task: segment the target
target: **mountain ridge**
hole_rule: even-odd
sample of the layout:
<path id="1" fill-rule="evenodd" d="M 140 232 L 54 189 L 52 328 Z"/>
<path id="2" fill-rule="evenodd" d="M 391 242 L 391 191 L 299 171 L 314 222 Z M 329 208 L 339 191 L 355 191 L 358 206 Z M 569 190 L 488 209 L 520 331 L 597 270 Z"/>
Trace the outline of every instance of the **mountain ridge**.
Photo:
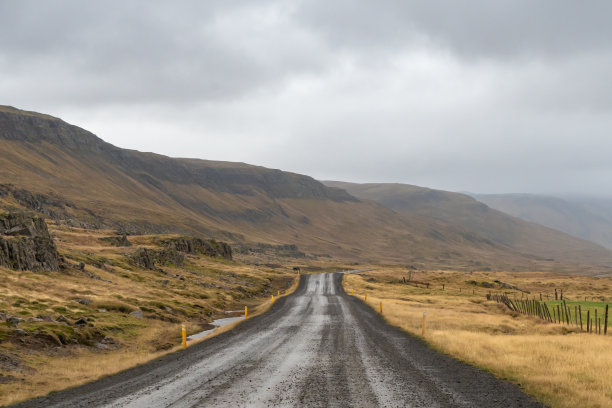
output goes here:
<path id="1" fill-rule="evenodd" d="M 327 186 L 311 177 L 247 164 L 194 159 L 182 159 L 118 148 L 100 139 L 92 133 L 47 115 L 19 111 L 0 107 L 0 185 L 7 185 L 0 207 L 15 201 L 15 191 L 25 191 L 32 196 L 57 197 L 46 201 L 61 203 L 52 212 L 59 215 L 57 222 L 86 226 L 90 228 L 114 228 L 133 233 L 168 232 L 228 240 L 238 243 L 259 242 L 275 245 L 296 244 L 304 251 L 314 255 L 335 257 L 346 261 L 403 263 L 428 267 L 457 267 L 467 269 L 487 266 L 532 268 L 549 257 L 547 244 L 542 244 L 544 250 L 534 253 L 493 241 L 475 231 L 423 214 L 400 214 L 382 205 L 355 197 L 341 188 Z M 589 246 L 575 263 L 593 259 L 600 264 L 607 263 L 608 253 Z"/>
<path id="2" fill-rule="evenodd" d="M 612 200 L 583 197 L 573 197 L 565 198 L 532 194 L 470 194 L 475 198 L 491 207 L 527 221 L 539 224 L 598 244 L 612 250 Z"/>
<path id="3" fill-rule="evenodd" d="M 466 194 L 445 191 L 398 183 L 351 183 L 332 181 L 322 181 L 326 185 L 342 188 L 360 199 L 375 201 L 402 214 L 420 215 L 434 218 L 471 231 L 498 244 L 509 246 L 523 253 L 530 253 L 545 257 L 567 260 L 576 255 L 576 249 L 597 246 L 601 251 L 605 248 L 547 227 L 528 222 L 490 207 Z M 564 250 L 552 251 L 542 247 L 540 243 L 553 241 Z"/>

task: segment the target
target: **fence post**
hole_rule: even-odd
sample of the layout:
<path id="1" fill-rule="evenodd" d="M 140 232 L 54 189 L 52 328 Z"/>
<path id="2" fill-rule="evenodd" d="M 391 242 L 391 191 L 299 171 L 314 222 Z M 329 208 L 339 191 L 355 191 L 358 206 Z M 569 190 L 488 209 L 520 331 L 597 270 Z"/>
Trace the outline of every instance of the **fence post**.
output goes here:
<path id="1" fill-rule="evenodd" d="M 590 310 L 587 310 L 587 333 L 591 332 L 590 331 Z"/>
<path id="2" fill-rule="evenodd" d="M 186 348 L 186 329 L 185 324 L 182 324 L 182 330 L 181 328 L 182 336 L 182 347 L 185 348 Z"/>
<path id="3" fill-rule="evenodd" d="M 607 303 L 606 305 L 605 313 L 604 324 L 604 335 L 607 335 L 607 331 L 608 313 L 608 309 L 609 305 Z"/>
<path id="4" fill-rule="evenodd" d="M 598 321 L 598 334 L 601 335 L 601 318 L 599 318 Z"/>
<path id="5" fill-rule="evenodd" d="M 583 325 L 581 309 L 581 305 L 579 305 L 578 308 L 580 318 L 580 322 L 581 332 L 583 329 Z"/>
<path id="6" fill-rule="evenodd" d="M 579 307 L 575 306 L 575 316 L 574 314 L 575 326 L 579 325 L 578 324 L 578 308 Z"/>

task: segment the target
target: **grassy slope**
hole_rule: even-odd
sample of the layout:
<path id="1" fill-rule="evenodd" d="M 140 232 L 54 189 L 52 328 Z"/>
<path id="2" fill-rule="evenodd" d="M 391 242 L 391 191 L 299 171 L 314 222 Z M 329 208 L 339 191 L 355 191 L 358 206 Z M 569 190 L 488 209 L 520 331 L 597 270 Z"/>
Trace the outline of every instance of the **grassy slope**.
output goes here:
<path id="1" fill-rule="evenodd" d="M 123 150 L 105 143 L 90 133 L 55 119 L 28 113 L 24 115 L 18 114 L 3 118 L 6 129 L 0 152 L 0 183 L 11 183 L 20 188 L 35 192 L 58 195 L 105 219 L 159 226 L 165 231 L 214 236 L 222 239 L 276 243 L 294 243 L 312 253 L 329 255 L 347 260 L 413 263 L 420 266 L 459 267 L 470 268 L 485 264 L 519 265 L 523 268 L 532 268 L 534 260 L 506 246 L 492 243 L 463 228 L 418 214 L 400 217 L 394 212 L 376 203 L 359 201 L 340 190 L 327 188 L 309 177 L 238 163 L 216 162 L 191 159 L 174 159 L 154 154 Z"/>
<path id="2" fill-rule="evenodd" d="M 0 380 L 0 405 L 42 394 L 91 380 L 149 360 L 176 347 L 180 341 L 180 325 L 186 322 L 189 334 L 206 329 L 213 319 L 228 316 L 225 311 L 242 311 L 246 305 L 252 312 L 256 306 L 267 302 L 271 295 L 288 288 L 295 276 L 290 265 L 278 265 L 273 268 L 251 266 L 238 261 L 228 261 L 190 255 L 183 268 L 163 264 L 164 272 L 139 269 L 129 263 L 126 256 L 138 247 L 155 247 L 155 236 L 131 236 L 133 247 L 112 247 L 97 239 L 113 233 L 109 231 L 93 231 L 51 225 L 51 232 L 58 241 L 58 250 L 74 267 L 80 262 L 85 262 L 85 273 L 73 267 L 58 273 L 16 271 L 0 268 L 0 312 L 26 319 L 15 328 L 2 321 L 0 325 L 0 373 L 13 379 L 4 385 Z M 30 318 L 61 315 L 73 321 L 79 318 L 87 318 L 88 326 L 77 326 L 45 321 L 25 321 Z M 114 339 L 107 351 L 93 345 L 105 336 Z M 128 313 L 139 309 L 145 314 L 142 320 Z"/>
<path id="3" fill-rule="evenodd" d="M 338 182 L 325 182 L 326 185 L 342 188 L 359 198 L 366 200 L 372 200 L 405 215 L 431 217 L 471 231 L 496 243 L 508 246 L 523 254 L 531 254 L 544 259 L 552 258 L 564 262 L 588 263 L 593 261 L 611 265 L 610 251 L 600 246 L 542 226 L 527 222 L 490 208 L 467 195 L 402 184 L 361 184 Z"/>
<path id="4" fill-rule="evenodd" d="M 407 270 L 396 268 L 377 268 L 377 270 L 358 275 L 346 275 L 343 284 L 346 291 L 362 299 L 367 294 L 367 302 L 374 310 L 379 311 L 379 303 L 383 301 L 383 316 L 389 323 L 421 337 L 423 312 L 427 313 L 427 328 L 425 340 L 438 349 L 455 357 L 485 369 L 500 377 L 521 385 L 524 390 L 551 406 L 560 408 L 581 407 L 604 408 L 612 405 L 612 352 L 612 337 L 583 333 L 573 325 L 547 323 L 537 318 L 509 312 L 506 307 L 485 298 L 491 289 L 468 284 L 472 281 L 493 283 L 496 279 L 531 292 L 530 299 L 540 294 L 554 296 L 554 288 L 563 288 L 568 299 L 582 299 L 586 296 L 602 300 L 588 307 L 597 307 L 601 316 L 604 302 L 611 302 L 612 278 L 598 278 L 537 273 L 511 273 L 495 272 L 470 274 L 438 271 L 423 271 L 413 274 L 413 279 L 430 283 L 430 289 L 418 288 L 396 282 L 403 276 L 408 277 Z"/>

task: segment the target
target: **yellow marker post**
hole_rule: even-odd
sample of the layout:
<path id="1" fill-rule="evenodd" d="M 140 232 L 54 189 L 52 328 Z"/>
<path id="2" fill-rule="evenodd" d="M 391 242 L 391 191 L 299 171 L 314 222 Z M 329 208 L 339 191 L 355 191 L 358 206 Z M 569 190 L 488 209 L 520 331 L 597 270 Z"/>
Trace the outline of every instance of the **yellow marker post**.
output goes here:
<path id="1" fill-rule="evenodd" d="M 182 324 L 182 344 L 183 348 L 186 348 L 186 329 L 185 324 Z"/>
<path id="2" fill-rule="evenodd" d="M 424 337 L 426 333 L 426 319 L 427 313 L 425 312 L 423 312 L 422 327 L 422 336 Z"/>
<path id="3" fill-rule="evenodd" d="M 244 317 L 246 320 L 248 316 L 248 311 L 247 306 L 245 306 Z"/>
<path id="4" fill-rule="evenodd" d="M 352 295 L 354 295 L 354 288 L 351 292 Z"/>
<path id="5" fill-rule="evenodd" d="M 280 290 L 278 290 L 277 295 L 277 297 L 280 297 Z"/>
<path id="6" fill-rule="evenodd" d="M 380 305 L 380 312 L 382 315 L 383 311 L 383 305 L 381 300 Z"/>
<path id="7" fill-rule="evenodd" d="M 274 297 L 272 294 L 271 297 L 272 302 L 274 302 Z"/>
<path id="8" fill-rule="evenodd" d="M 367 301 L 367 294 L 365 294 L 364 299 L 364 301 Z"/>

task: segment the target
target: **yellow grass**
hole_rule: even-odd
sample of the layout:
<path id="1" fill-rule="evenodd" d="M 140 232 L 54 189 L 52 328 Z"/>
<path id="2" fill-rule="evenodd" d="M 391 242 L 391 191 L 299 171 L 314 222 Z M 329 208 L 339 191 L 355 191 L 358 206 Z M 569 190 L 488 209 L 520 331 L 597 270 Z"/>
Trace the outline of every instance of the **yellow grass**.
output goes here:
<path id="1" fill-rule="evenodd" d="M 536 318 L 511 313 L 503 306 L 484 298 L 489 289 L 479 288 L 472 294 L 473 286 L 465 283 L 469 280 L 481 281 L 497 279 L 532 291 L 557 287 L 564 287 L 566 293 L 578 296 L 592 295 L 596 297 L 606 296 L 612 280 L 583 277 L 572 277 L 533 273 L 524 275 L 506 273 L 468 274 L 445 272 L 420 273 L 419 280 L 432 282 L 429 290 L 397 283 L 401 276 L 407 276 L 407 272 L 398 269 L 388 268 L 359 275 L 346 275 L 343 284 L 349 294 L 352 289 L 361 300 L 368 293 L 367 304 L 377 311 L 382 300 L 384 317 L 389 323 L 421 337 L 423 312 L 427 313 L 425 340 L 439 350 L 487 370 L 499 377 L 521 385 L 524 390 L 548 405 L 561 408 L 580 407 L 612 407 L 612 335 L 606 337 L 583 333 L 572 327 L 544 322 Z M 440 289 L 444 281 L 446 290 Z"/>
<path id="2" fill-rule="evenodd" d="M 0 323 L 0 355 L 7 355 L 21 364 L 15 371 L 1 366 L 2 375 L 9 375 L 18 379 L 0 386 L 0 405 L 12 403 L 90 381 L 143 363 L 167 353 L 180 349 L 180 326 L 186 322 L 189 334 L 199 332 L 214 319 L 227 316 L 225 310 L 242 310 L 246 304 L 249 308 L 249 316 L 254 316 L 267 310 L 271 299 L 261 291 L 266 288 L 276 294 L 278 290 L 294 290 L 296 282 L 289 288 L 284 284 L 294 278 L 292 266 L 279 266 L 274 269 L 249 265 L 243 263 L 188 255 L 188 261 L 184 268 L 164 266 L 169 275 L 154 271 L 136 269 L 126 261 L 125 254 L 135 251 L 137 247 L 154 246 L 154 236 L 129 237 L 135 246 L 128 248 L 110 247 L 97 239 L 113 233 L 104 231 L 95 232 L 71 228 L 53 227 L 54 236 L 59 238 L 58 249 L 75 266 L 82 260 L 86 263 L 86 273 L 99 276 L 102 280 L 94 279 L 73 268 L 60 272 L 47 273 L 21 272 L 0 268 L 0 312 L 16 315 L 25 319 L 39 315 L 57 317 L 60 313 L 71 319 L 86 317 L 96 329 L 113 338 L 121 346 L 116 350 L 102 350 L 82 345 L 56 346 L 40 344 L 23 344 L 12 334 L 13 329 L 4 322 Z M 29 330 L 69 327 L 47 322 L 29 323 L 19 323 L 19 328 Z M 144 310 L 145 319 L 130 316 L 128 311 L 138 309 Z M 80 304 L 75 299 L 91 300 L 89 305 Z M 230 329 L 231 325 L 215 331 L 214 335 Z M 101 260 L 105 263 L 105 267 L 95 267 Z M 184 275 L 184 280 L 176 279 L 175 274 Z"/>

